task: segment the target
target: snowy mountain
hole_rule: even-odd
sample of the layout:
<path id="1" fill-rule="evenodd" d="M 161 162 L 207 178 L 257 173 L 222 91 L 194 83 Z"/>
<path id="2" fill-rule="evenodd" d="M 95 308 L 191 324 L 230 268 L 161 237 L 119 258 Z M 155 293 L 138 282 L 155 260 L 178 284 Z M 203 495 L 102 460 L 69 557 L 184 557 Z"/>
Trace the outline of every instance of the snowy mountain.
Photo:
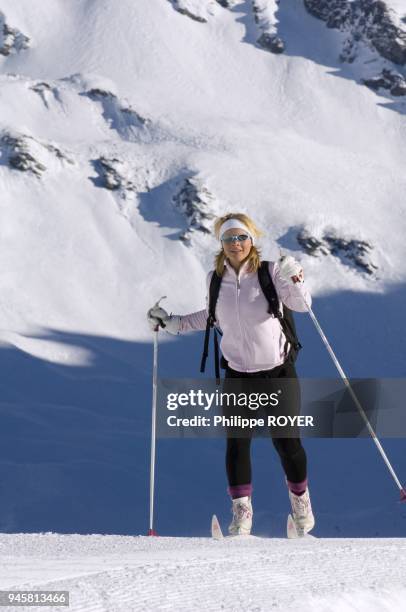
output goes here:
<path id="1" fill-rule="evenodd" d="M 247 211 L 265 232 L 261 245 L 264 257 L 274 259 L 281 249 L 301 260 L 314 300 L 314 310 L 349 377 L 404 377 L 406 366 L 402 320 L 406 305 L 405 228 L 406 7 L 400 1 L 234 0 L 44 0 L 34 5 L 28 0 L 0 0 L 0 242 L 2 269 L 0 298 L 2 387 L 0 449 L 0 532 L 36 532 L 144 534 L 147 528 L 152 339 L 144 313 L 162 295 L 168 296 L 162 305 L 179 314 L 201 309 L 205 302 L 204 280 L 218 245 L 210 232 L 214 217 L 228 211 Z M 397 504 L 398 493 L 370 439 L 360 440 L 307 440 L 310 482 L 317 519 L 316 535 L 328 537 L 404 537 L 406 509 Z M 213 510 L 225 521 L 229 514 L 221 440 L 158 440 L 156 518 L 159 533 L 171 536 L 204 536 Z M 284 533 L 288 501 L 280 467 L 267 442 L 258 440 L 254 450 L 256 533 L 279 536 Z M 160 333 L 159 373 L 163 377 L 198 377 L 203 337 L 201 333 L 174 338 Z M 303 348 L 298 363 L 299 374 L 308 377 L 336 377 L 336 372 L 308 316 L 296 317 Z M 405 440 L 387 439 L 382 441 L 398 473 L 406 480 Z"/>

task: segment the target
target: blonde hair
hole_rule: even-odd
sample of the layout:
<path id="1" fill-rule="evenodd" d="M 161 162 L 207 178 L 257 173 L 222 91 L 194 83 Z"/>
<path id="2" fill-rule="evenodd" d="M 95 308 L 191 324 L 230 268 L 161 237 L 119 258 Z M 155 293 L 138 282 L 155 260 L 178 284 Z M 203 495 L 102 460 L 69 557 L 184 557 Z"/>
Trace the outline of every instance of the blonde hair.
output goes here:
<path id="1" fill-rule="evenodd" d="M 255 224 L 252 219 L 243 213 L 230 213 L 216 219 L 214 225 L 214 232 L 217 239 L 220 239 L 220 230 L 223 223 L 230 219 L 236 219 L 245 224 L 254 238 L 260 237 L 263 233 Z M 244 261 L 249 261 L 248 271 L 252 272 L 257 272 L 261 262 L 260 255 L 260 251 L 257 246 L 252 245 L 249 254 Z M 225 254 L 222 248 L 216 255 L 214 262 L 216 272 L 220 276 L 222 276 L 224 269 L 224 265 L 226 258 Z"/>

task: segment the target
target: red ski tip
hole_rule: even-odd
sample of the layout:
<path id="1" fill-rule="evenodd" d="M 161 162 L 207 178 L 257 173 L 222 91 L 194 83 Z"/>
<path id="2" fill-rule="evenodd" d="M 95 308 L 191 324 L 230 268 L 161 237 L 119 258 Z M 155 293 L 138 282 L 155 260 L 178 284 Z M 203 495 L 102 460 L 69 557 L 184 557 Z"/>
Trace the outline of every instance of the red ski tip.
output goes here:
<path id="1" fill-rule="evenodd" d="M 151 529 L 149 529 L 148 532 L 148 534 L 146 535 L 151 536 L 158 536 L 157 532 L 155 530 Z"/>
<path id="2" fill-rule="evenodd" d="M 400 501 L 402 502 L 406 502 L 406 491 L 403 487 L 400 492 Z"/>

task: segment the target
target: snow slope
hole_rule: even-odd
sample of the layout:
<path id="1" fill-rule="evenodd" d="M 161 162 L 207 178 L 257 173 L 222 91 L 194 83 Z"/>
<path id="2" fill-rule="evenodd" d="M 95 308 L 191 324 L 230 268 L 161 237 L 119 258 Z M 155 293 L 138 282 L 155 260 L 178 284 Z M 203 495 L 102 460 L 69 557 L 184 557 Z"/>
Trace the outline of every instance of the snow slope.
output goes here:
<path id="1" fill-rule="evenodd" d="M 342 612 L 371 610 L 382 612 L 402 609 L 406 592 L 405 569 L 405 541 L 398 539 L 350 540 L 340 539 L 293 541 L 240 536 L 219 542 L 205 538 L 166 538 L 60 535 L 53 534 L 31 535 L 18 534 L 0 536 L 0 590 L 13 589 L 69 590 L 71 611 L 87 610 L 115 612 L 133 610 L 229 610 L 290 610 Z"/>
<path id="2" fill-rule="evenodd" d="M 249 2 L 241 2 L 231 10 L 218 7 L 208 23 L 198 23 L 176 12 L 168 1 L 128 2 L 42 2 L 39 12 L 30 10 L 30 3 L 2 1 L 2 9 L 8 20 L 31 38 L 31 47 L 2 59 L 2 125 L 46 144 L 56 142 L 72 163 L 44 152 L 43 161 L 47 168 L 41 179 L 0 166 L 4 194 L 3 213 L 7 221 L 3 229 L 2 256 L 7 272 L 2 284 L 9 304 L 4 305 L 6 325 L 19 329 L 33 323 L 141 339 L 149 337 L 142 316 L 153 295 L 169 294 L 172 309 L 190 310 L 201 305 L 203 272 L 210 266 L 215 243 L 207 236 L 195 235 L 193 249 L 187 249 L 175 239 L 185 222 L 169 202 L 183 176 L 196 175 L 214 195 L 213 214 L 230 207 L 251 211 L 267 232 L 263 250 L 270 256 L 278 254 L 274 244 L 293 228 L 305 226 L 317 234 L 330 227 L 342 235 L 372 242 L 374 262 L 379 266 L 379 281 L 362 277 L 333 257 L 321 260 L 302 255 L 312 289 L 319 295 L 347 289 L 375 293 L 391 289 L 404 280 L 402 232 L 392 230 L 403 226 L 403 192 L 405 187 L 402 163 L 405 129 L 403 115 L 355 80 L 359 66 L 339 64 L 336 49 L 342 35 L 310 16 L 299 1 L 279 6 L 280 32 L 289 43 L 285 55 L 273 55 L 255 47 L 256 28 Z M 122 160 L 125 180 L 135 183 L 134 190 L 112 193 L 98 185 L 96 163 L 102 156 Z M 141 128 L 131 124 L 135 119 L 119 110 L 130 107 L 149 122 Z M 97 87 L 116 96 L 109 103 L 88 94 Z M 182 272 L 191 280 L 188 295 L 175 280 Z M 50 88 L 43 93 L 34 91 L 42 81 Z M 138 287 L 142 296 L 134 305 L 134 286 Z M 12 283 L 17 276 L 21 289 L 16 293 Z M 24 97 L 25 105 L 13 103 Z"/>

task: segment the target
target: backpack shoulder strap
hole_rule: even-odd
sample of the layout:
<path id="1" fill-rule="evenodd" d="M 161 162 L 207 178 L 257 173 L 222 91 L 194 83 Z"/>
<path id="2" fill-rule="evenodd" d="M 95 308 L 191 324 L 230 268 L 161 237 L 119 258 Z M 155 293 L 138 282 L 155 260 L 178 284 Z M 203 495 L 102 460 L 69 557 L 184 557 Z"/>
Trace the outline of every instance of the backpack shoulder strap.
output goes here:
<path id="1" fill-rule="evenodd" d="M 258 277 L 259 283 L 264 294 L 268 302 L 268 313 L 280 319 L 282 315 L 281 315 L 279 307 L 279 299 L 273 282 L 269 270 L 269 261 L 262 261 L 258 270 Z"/>
<path id="2" fill-rule="evenodd" d="M 214 270 L 210 281 L 209 290 L 208 314 L 205 333 L 204 343 L 204 347 L 201 362 L 200 372 L 204 373 L 208 354 L 210 331 L 215 322 L 215 310 L 222 280 L 222 277 L 217 274 L 216 270 Z M 216 379 L 219 383 L 219 356 L 217 335 L 215 330 L 214 338 L 215 368 Z"/>
<path id="3" fill-rule="evenodd" d="M 211 328 L 215 321 L 215 311 L 222 279 L 222 277 L 217 274 L 216 270 L 214 270 L 210 281 L 209 292 L 209 301 L 208 308 L 209 316 L 211 319 Z"/>
<path id="4" fill-rule="evenodd" d="M 268 302 L 268 312 L 278 318 L 286 339 L 284 350 L 286 359 L 288 356 L 288 346 L 291 346 L 290 352 L 292 361 L 294 361 L 298 352 L 302 346 L 298 339 L 292 311 L 286 306 L 282 304 L 282 314 L 279 308 L 279 299 L 269 271 L 269 261 L 262 261 L 258 273 L 258 277 L 261 288 Z"/>

